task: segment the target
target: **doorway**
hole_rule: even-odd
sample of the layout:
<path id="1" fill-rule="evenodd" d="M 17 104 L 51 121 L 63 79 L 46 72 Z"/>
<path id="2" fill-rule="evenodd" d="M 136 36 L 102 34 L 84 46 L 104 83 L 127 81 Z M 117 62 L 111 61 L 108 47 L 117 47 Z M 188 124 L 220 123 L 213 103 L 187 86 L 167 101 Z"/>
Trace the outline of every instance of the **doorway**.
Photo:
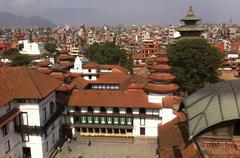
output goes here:
<path id="1" fill-rule="evenodd" d="M 27 147 L 23 147 L 22 150 L 23 148 L 23 158 L 31 158 L 31 148 Z"/>
<path id="2" fill-rule="evenodd" d="M 140 127 L 140 135 L 145 135 L 145 128 L 144 127 Z"/>

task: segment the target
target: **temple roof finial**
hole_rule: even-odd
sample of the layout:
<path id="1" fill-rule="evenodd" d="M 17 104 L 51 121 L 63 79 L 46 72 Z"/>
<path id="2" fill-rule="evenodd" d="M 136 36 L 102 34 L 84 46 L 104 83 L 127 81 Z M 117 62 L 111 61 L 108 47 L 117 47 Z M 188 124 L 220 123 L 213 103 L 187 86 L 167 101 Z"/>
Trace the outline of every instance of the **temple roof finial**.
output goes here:
<path id="1" fill-rule="evenodd" d="M 187 14 L 187 18 L 188 17 L 194 16 L 193 10 L 191 4 L 188 12 Z"/>

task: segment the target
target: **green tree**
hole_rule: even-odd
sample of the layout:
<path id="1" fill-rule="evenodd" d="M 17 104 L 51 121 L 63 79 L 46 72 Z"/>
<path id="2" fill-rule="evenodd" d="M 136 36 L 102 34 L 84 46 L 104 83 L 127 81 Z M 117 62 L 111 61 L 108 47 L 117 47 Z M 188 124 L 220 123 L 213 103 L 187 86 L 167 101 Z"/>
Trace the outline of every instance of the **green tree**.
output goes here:
<path id="1" fill-rule="evenodd" d="M 12 61 L 11 65 L 14 66 L 28 66 L 31 60 L 31 58 L 27 55 L 20 54 L 18 53 L 19 54 L 14 54 L 14 55 L 10 57 L 11 62 Z"/>
<path id="2" fill-rule="evenodd" d="M 178 41 L 173 45 L 169 46 L 168 52 L 170 63 L 173 67 L 173 72 L 176 76 L 175 82 L 179 85 L 181 90 L 190 94 L 195 91 L 203 87 L 208 84 L 214 83 L 219 81 L 217 70 L 222 65 L 223 59 L 223 55 L 215 48 L 208 44 L 206 40 L 198 38 L 192 39 L 183 39 Z"/>
<path id="3" fill-rule="evenodd" d="M 100 43 L 102 44 L 95 43 L 89 46 L 86 51 L 86 56 L 90 58 L 91 60 L 96 62 L 100 64 L 115 64 L 120 65 L 130 70 L 131 72 L 132 68 L 133 64 L 132 65 L 131 55 L 126 52 L 126 50 L 122 49 L 119 48 L 121 47 L 116 46 L 115 43 L 111 42 L 106 42 L 104 43 Z"/>
<path id="4" fill-rule="evenodd" d="M 50 40 L 46 43 L 45 43 L 44 47 L 47 51 L 51 53 L 51 54 L 55 52 L 57 47 L 57 42 L 54 40 Z"/>
<path id="5" fill-rule="evenodd" d="M 19 51 L 18 50 L 14 48 L 11 48 L 7 50 L 3 53 L 3 57 L 8 58 L 12 58 L 10 57 L 19 53 Z"/>

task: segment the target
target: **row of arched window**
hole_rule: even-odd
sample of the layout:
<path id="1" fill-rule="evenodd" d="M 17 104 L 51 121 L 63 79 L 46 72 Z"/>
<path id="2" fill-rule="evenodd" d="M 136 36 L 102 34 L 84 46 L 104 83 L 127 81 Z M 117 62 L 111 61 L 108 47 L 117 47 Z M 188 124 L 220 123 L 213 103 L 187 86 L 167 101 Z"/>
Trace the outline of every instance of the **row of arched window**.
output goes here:
<path id="1" fill-rule="evenodd" d="M 118 107 L 114 107 L 113 109 L 113 113 L 118 114 L 120 113 L 120 109 Z M 107 109 L 104 107 L 100 107 L 100 113 L 107 113 Z M 126 108 L 126 113 L 128 114 L 132 114 L 133 112 L 132 108 Z M 93 113 L 94 111 L 93 107 L 87 107 L 88 114 L 89 113 Z M 140 108 L 139 111 L 140 114 L 146 114 L 146 112 L 145 108 Z M 75 110 L 79 109 L 77 110 L 79 110 L 81 109 L 77 107 Z"/>

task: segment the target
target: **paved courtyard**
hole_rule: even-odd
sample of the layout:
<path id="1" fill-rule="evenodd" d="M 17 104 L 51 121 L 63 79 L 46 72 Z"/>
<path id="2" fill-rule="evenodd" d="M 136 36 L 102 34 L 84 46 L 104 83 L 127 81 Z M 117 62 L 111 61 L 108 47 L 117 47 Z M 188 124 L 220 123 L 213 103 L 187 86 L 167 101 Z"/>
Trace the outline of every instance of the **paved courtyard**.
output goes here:
<path id="1" fill-rule="evenodd" d="M 90 139 L 91 140 L 91 144 L 89 147 L 89 139 L 84 138 L 82 140 L 81 137 L 78 141 L 73 141 L 70 143 L 65 142 L 63 146 L 63 151 L 59 154 L 57 154 L 56 158 L 78 158 L 78 156 L 82 156 L 82 158 L 158 158 L 158 155 L 156 155 L 157 141 L 156 139 L 134 139 L 134 141 L 130 139 L 128 140 L 124 140 L 119 139 L 115 140 L 108 140 L 99 138 L 97 139 Z M 69 145 L 72 150 L 71 152 L 68 151 L 68 147 Z"/>

